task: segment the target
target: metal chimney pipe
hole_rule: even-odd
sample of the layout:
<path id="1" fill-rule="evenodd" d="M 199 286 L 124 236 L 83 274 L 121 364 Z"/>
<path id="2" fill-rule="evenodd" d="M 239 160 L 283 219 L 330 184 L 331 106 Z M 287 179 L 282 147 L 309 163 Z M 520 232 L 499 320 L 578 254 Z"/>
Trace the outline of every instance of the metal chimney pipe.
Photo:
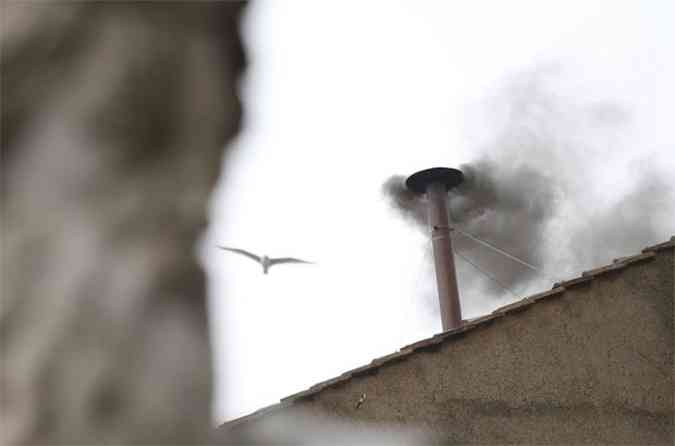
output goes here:
<path id="1" fill-rule="evenodd" d="M 406 181 L 406 185 L 409 189 L 418 194 L 425 194 L 428 201 L 428 219 L 433 249 L 439 301 L 443 331 L 459 328 L 462 324 L 462 318 L 451 237 L 447 203 L 447 191 L 463 182 L 463 173 L 457 169 L 443 168 L 433 168 L 417 172 L 409 177 Z"/>

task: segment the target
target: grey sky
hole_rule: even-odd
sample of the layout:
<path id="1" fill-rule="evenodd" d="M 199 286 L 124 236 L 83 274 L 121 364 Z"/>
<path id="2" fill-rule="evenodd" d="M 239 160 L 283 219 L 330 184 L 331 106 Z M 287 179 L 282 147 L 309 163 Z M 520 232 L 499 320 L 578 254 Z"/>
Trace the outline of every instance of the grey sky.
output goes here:
<path id="1" fill-rule="evenodd" d="M 434 304 L 434 285 L 425 236 L 389 208 L 380 185 L 392 174 L 406 174 L 435 165 L 454 166 L 471 161 L 499 133 L 502 98 L 515 80 L 541 70 L 552 70 L 550 90 L 568 110 L 597 108 L 598 117 L 620 130 L 579 132 L 579 142 L 589 150 L 575 150 L 572 154 L 598 168 L 583 174 L 594 182 L 595 198 L 611 202 L 628 188 L 626 179 L 648 158 L 666 172 L 674 172 L 675 139 L 670 122 L 675 101 L 672 18 L 673 2 L 568 1 L 564 2 L 519 1 L 437 2 L 383 1 L 376 2 L 256 1 L 248 12 L 244 29 L 251 63 L 243 86 L 246 120 L 213 199 L 211 228 L 199 250 L 209 274 L 218 396 L 215 403 L 217 421 L 239 416 L 441 330 Z M 264 277 L 258 265 L 216 249 L 218 243 L 272 256 L 292 256 L 319 261 L 316 267 L 279 266 Z M 477 298 L 464 304 L 465 317 L 473 317 L 509 302 L 506 298 Z M 578 131 L 580 123 L 566 122 L 561 127 Z M 611 157 L 612 169 L 602 164 Z"/>

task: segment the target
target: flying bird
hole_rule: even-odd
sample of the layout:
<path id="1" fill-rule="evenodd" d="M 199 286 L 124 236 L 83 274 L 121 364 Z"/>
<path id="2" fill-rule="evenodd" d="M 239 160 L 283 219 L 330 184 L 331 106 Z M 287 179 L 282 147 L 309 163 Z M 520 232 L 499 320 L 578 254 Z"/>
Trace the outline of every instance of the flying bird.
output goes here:
<path id="1" fill-rule="evenodd" d="M 248 251 L 241 249 L 234 248 L 223 246 L 217 246 L 221 249 L 240 254 L 249 258 L 257 262 L 262 266 L 264 274 L 268 274 L 268 271 L 271 266 L 278 264 L 291 263 L 314 264 L 314 262 L 307 261 L 300 259 L 290 257 L 272 258 L 265 255 L 261 256 L 256 255 Z"/>

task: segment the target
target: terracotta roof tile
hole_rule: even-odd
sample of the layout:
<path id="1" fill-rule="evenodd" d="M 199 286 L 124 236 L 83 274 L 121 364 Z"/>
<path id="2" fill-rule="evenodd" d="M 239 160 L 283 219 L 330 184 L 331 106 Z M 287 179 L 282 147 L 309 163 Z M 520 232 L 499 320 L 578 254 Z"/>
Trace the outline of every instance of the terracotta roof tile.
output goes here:
<path id="1" fill-rule="evenodd" d="M 533 303 L 543 299 L 546 299 L 552 297 L 559 297 L 567 290 L 563 287 L 558 286 L 553 288 L 550 290 L 535 294 L 528 297 Z"/>
<path id="2" fill-rule="evenodd" d="M 553 289 L 560 287 L 567 289 L 582 284 L 586 283 L 592 280 L 594 278 L 591 276 L 583 276 L 572 279 L 561 282 L 556 283 L 553 285 Z"/>
<path id="3" fill-rule="evenodd" d="M 534 301 L 530 298 L 525 298 L 505 306 L 498 308 L 491 313 L 496 314 L 507 314 L 519 311 L 523 311 L 529 308 Z"/>
<path id="4" fill-rule="evenodd" d="M 375 366 L 374 367 L 372 363 L 365 365 L 352 370 L 349 373 L 351 377 L 365 376 L 377 373 L 378 369 L 379 366 Z"/>
<path id="5" fill-rule="evenodd" d="M 413 353 L 413 350 L 402 349 L 397 352 L 374 359 L 371 363 L 371 365 L 379 366 L 385 363 L 392 363 L 397 361 L 402 360 L 408 356 Z"/>
<path id="6" fill-rule="evenodd" d="M 593 277 L 612 272 L 619 271 L 625 268 L 627 265 L 623 263 L 618 262 L 612 264 L 601 267 L 585 271 L 582 274 L 582 276 L 593 276 Z"/>
<path id="7" fill-rule="evenodd" d="M 308 390 L 322 390 L 326 388 L 336 386 L 344 382 L 348 381 L 351 377 L 351 375 L 346 375 L 344 374 L 334 378 L 315 384 Z"/>
<path id="8" fill-rule="evenodd" d="M 319 391 L 319 389 L 309 388 L 286 397 L 282 398 L 281 401 L 282 403 L 291 402 L 310 397 Z M 275 406 L 269 406 L 269 408 L 273 408 Z"/>
<path id="9" fill-rule="evenodd" d="M 422 349 L 426 349 L 442 342 L 444 340 L 434 337 L 430 337 L 432 338 L 427 338 L 416 342 L 403 348 L 412 351 L 417 351 Z"/>
<path id="10" fill-rule="evenodd" d="M 641 254 L 630 256 L 621 257 L 613 260 L 613 264 L 615 265 L 617 264 L 625 266 L 629 264 L 643 261 L 652 259 L 655 257 L 657 250 L 651 250 L 645 249 Z M 664 249 L 662 246 L 658 250 Z"/>
<path id="11" fill-rule="evenodd" d="M 669 241 L 654 245 L 645 248 L 641 251 L 644 253 L 648 251 L 658 251 L 675 247 L 675 236 L 671 236 L 670 240 Z"/>
<path id="12" fill-rule="evenodd" d="M 499 318 L 503 316 L 503 314 L 493 312 L 466 322 L 472 326 L 489 325 L 493 322 Z"/>
<path id="13" fill-rule="evenodd" d="M 441 332 L 434 335 L 433 336 L 434 339 L 438 340 L 442 340 L 446 338 L 465 331 L 471 327 L 471 324 L 467 324 L 464 320 L 463 322 L 464 322 L 461 326 Z"/>
<path id="14" fill-rule="evenodd" d="M 645 253 L 629 257 L 625 259 L 621 262 L 627 265 L 633 263 L 635 263 L 647 260 L 651 260 L 655 258 L 657 254 L 653 251 L 647 251 Z"/>

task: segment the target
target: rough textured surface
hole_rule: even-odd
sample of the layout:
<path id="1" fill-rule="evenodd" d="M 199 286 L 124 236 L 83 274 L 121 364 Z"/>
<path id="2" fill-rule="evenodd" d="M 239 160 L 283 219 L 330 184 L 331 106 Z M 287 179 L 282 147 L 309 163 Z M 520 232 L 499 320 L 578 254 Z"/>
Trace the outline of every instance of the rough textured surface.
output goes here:
<path id="1" fill-rule="evenodd" d="M 211 369 L 203 274 L 195 259 L 195 242 L 205 227 L 207 201 L 220 169 L 223 147 L 239 128 L 240 107 L 235 88 L 243 60 L 237 27 L 241 2 L 178 3 L 138 2 L 2 2 L 2 304 L 0 315 L 2 444 L 134 444 L 182 444 L 203 441 L 210 427 Z"/>
<path id="2" fill-rule="evenodd" d="M 581 277 L 558 284 L 553 289 L 499 309 L 492 314 L 469 322 L 463 328 L 440 334 L 405 347 L 400 351 L 284 399 L 281 403 L 225 425 L 223 430 L 237 434 L 245 441 L 250 432 L 260 432 L 270 420 L 321 414 L 372 426 L 394 425 L 419 429 L 430 433 L 432 442 L 440 443 L 673 444 L 673 361 L 674 237 L 668 242 L 645 249 L 643 254 L 617 260 L 613 265 L 586 272 Z M 362 393 L 367 395 L 362 405 L 356 407 Z"/>

